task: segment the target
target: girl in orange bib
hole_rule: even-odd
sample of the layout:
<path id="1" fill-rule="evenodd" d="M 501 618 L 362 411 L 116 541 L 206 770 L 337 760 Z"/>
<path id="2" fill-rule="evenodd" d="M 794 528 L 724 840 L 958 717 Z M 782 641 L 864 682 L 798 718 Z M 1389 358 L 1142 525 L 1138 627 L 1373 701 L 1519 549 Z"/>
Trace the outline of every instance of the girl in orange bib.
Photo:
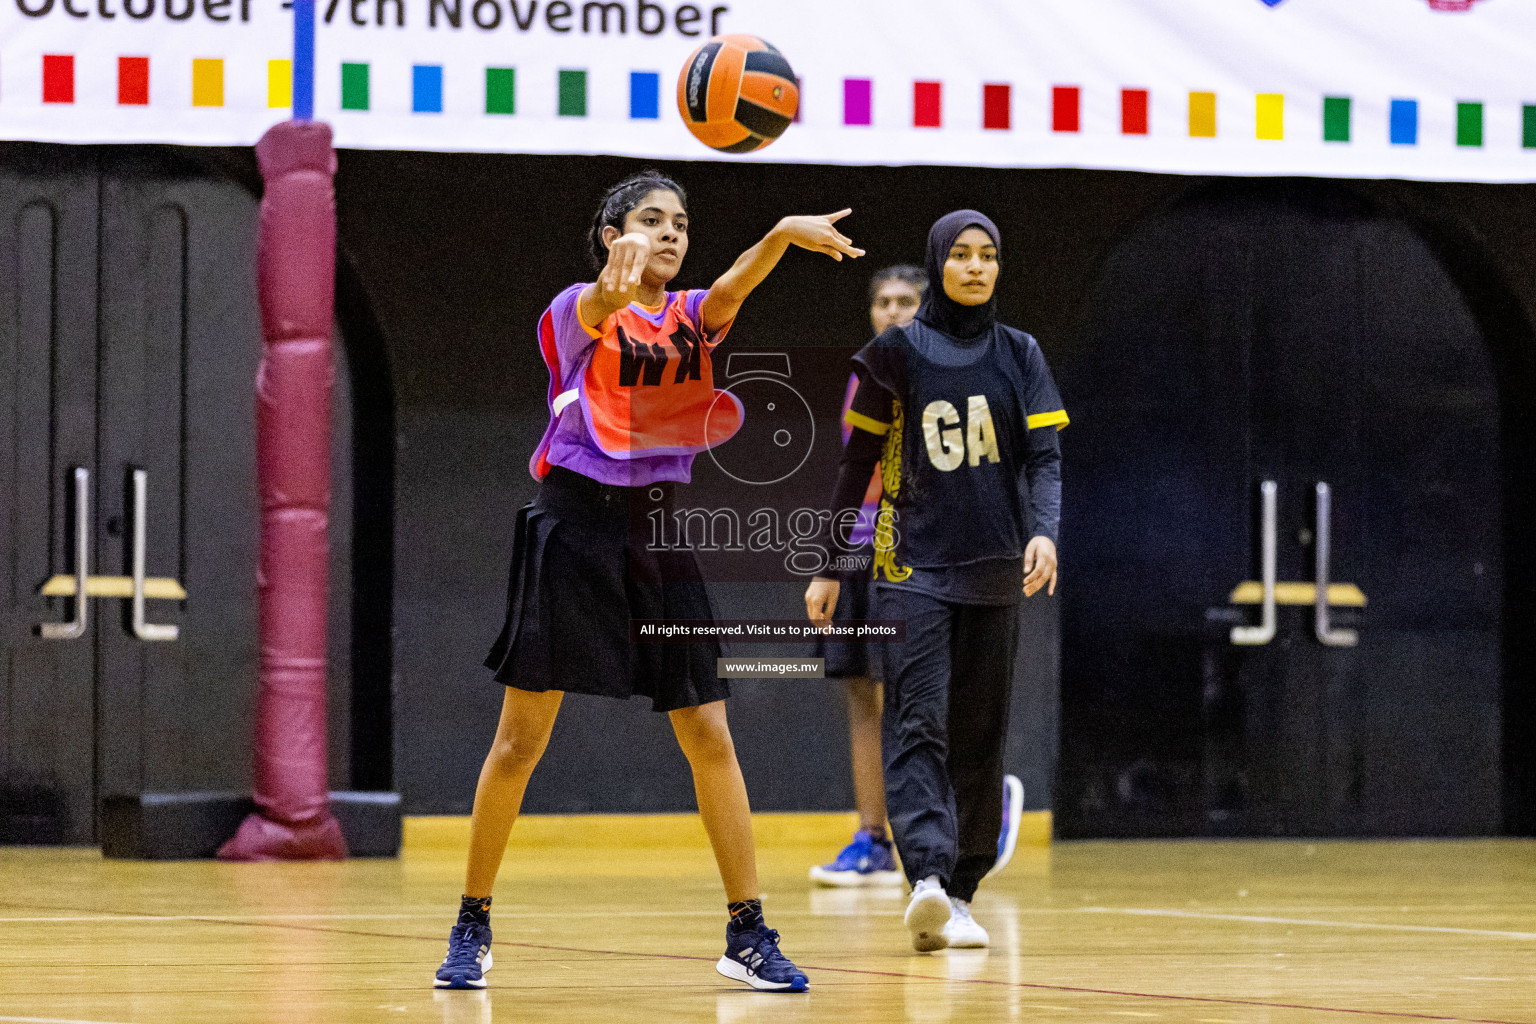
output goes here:
<path id="1" fill-rule="evenodd" d="M 707 290 L 667 291 L 687 251 L 689 222 L 683 188 L 656 172 L 646 172 L 609 189 L 594 220 L 590 242 L 600 272 L 595 282 L 567 287 L 540 318 L 537 340 L 550 373 L 548 426 L 529 467 L 541 484 L 537 499 L 518 513 L 505 625 L 486 662 L 507 688 L 498 729 L 477 785 L 464 897 L 435 986 L 482 989 L 492 960 L 489 912 L 493 883 L 531 772 L 545 750 L 564 692 L 651 698 L 653 709 L 667 712 L 692 770 L 700 813 L 723 880 L 730 915 L 719 973 L 765 991 L 805 991 L 807 978 L 778 948 L 778 935 L 762 919 L 748 800 L 722 703 L 729 689 L 716 675 L 717 642 L 631 644 L 630 619 L 713 619 L 713 613 L 696 560 L 688 549 L 654 550 L 648 543 L 648 512 L 671 509 L 674 486 L 689 481 L 694 454 L 730 438 L 742 424 L 741 404 L 713 386 L 712 355 L 746 298 L 793 245 L 841 258 L 863 255 L 833 225 L 848 213 L 784 218 Z"/>

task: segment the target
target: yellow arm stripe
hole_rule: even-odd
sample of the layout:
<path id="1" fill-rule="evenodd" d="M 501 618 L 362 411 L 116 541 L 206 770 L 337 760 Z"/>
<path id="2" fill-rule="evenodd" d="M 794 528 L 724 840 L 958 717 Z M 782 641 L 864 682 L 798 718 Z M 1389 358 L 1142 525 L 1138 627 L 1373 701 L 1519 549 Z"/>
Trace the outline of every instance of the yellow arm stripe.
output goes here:
<path id="1" fill-rule="evenodd" d="M 844 422 L 853 427 L 860 429 L 877 436 L 883 436 L 890 430 L 891 424 L 883 423 L 850 409 L 844 414 Z"/>
<path id="2" fill-rule="evenodd" d="M 1064 428 L 1070 421 L 1067 413 L 1063 409 L 1050 412 L 1030 415 L 1027 418 L 1027 428 L 1031 430 L 1048 426 L 1056 426 L 1058 430 Z"/>

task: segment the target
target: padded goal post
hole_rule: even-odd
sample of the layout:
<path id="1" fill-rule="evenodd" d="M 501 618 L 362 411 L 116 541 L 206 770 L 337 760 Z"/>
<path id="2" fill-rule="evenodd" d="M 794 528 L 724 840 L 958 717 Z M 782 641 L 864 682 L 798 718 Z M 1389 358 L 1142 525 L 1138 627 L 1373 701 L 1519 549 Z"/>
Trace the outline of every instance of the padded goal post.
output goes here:
<path id="1" fill-rule="evenodd" d="M 335 367 L 332 352 L 336 227 L 333 177 L 336 167 L 331 128 L 323 122 L 292 120 L 275 125 L 257 142 L 256 153 L 265 185 L 258 235 L 257 266 L 264 349 L 258 377 L 256 435 L 261 537 L 258 573 L 259 659 L 255 731 L 254 797 L 256 808 L 217 854 L 222 860 L 341 859 L 348 850 L 328 799 L 326 689 L 330 420 Z"/>

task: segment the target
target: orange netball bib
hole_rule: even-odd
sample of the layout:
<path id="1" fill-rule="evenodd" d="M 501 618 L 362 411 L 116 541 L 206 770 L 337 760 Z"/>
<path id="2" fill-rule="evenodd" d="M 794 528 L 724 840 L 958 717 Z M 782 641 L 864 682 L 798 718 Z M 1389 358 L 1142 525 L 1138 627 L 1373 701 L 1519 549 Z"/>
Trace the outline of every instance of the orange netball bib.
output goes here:
<path id="1" fill-rule="evenodd" d="M 672 293 L 659 311 L 633 305 L 613 313 L 603 324 L 579 386 L 582 411 L 596 444 L 609 458 L 630 459 L 650 456 L 694 454 L 730 439 L 743 423 L 743 407 L 735 395 L 713 388 L 711 349 L 720 339 L 707 340 L 689 313 L 689 292 Z"/>

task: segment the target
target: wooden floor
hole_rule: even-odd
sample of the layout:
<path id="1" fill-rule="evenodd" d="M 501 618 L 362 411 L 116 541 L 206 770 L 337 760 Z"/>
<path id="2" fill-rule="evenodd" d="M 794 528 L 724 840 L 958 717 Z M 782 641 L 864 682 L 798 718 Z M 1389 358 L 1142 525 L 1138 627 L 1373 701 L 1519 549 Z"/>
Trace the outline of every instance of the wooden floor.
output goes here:
<path id="1" fill-rule="evenodd" d="M 729 984 L 713 972 L 724 932 L 721 891 L 696 823 L 579 819 L 520 823 L 497 892 L 495 965 L 484 993 L 434 992 L 430 986 L 460 889 L 462 825 L 416 826 L 413 843 L 401 860 L 302 865 L 144 864 L 105 861 L 89 850 L 0 849 L 0 1022 L 199 1022 L 522 1024 L 526 1022 L 834 1022 L 838 1024 L 1145 1021 L 1270 1024 L 1416 1020 L 1536 1023 L 1536 844 L 1525 842 L 1332 843 L 1274 842 L 1078 843 L 1027 849 L 977 897 L 975 915 L 992 932 L 992 950 L 912 954 L 901 924 L 902 893 L 811 890 L 805 867 L 832 852 L 816 833 L 842 836 L 845 822 L 764 827 L 762 856 L 768 917 L 813 983 L 807 996 L 757 994 Z"/>

